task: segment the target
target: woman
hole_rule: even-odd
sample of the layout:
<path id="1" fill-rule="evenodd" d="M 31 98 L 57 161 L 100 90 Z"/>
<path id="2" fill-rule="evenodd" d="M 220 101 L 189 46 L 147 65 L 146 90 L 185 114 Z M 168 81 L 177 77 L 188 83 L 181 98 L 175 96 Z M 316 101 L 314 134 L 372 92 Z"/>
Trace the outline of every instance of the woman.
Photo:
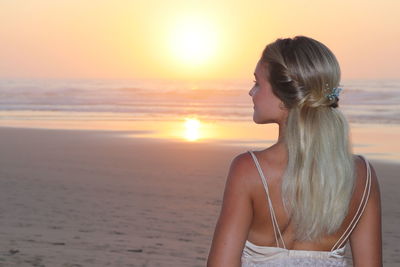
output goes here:
<path id="1" fill-rule="evenodd" d="M 255 84 L 249 93 L 254 103 L 253 121 L 258 124 L 277 123 L 279 127 L 278 142 L 263 151 L 249 151 L 236 156 L 232 161 L 226 183 L 221 211 L 216 227 L 208 259 L 208 267 L 239 266 L 346 266 L 344 251 L 347 241 L 350 241 L 354 266 L 382 266 L 380 190 L 375 170 L 363 156 L 353 155 L 349 135 L 349 126 L 338 106 L 340 87 L 340 68 L 336 58 L 326 46 L 313 39 L 302 35 L 294 38 L 278 39 L 265 48 L 255 70 Z"/>

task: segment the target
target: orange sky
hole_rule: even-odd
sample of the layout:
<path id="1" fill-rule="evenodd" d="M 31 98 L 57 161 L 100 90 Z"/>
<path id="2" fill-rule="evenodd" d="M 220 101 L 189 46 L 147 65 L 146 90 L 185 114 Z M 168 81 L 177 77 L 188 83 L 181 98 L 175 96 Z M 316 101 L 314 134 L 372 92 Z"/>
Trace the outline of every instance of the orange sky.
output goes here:
<path id="1" fill-rule="evenodd" d="M 343 79 L 355 79 L 400 78 L 400 20 L 398 15 L 400 1 L 391 0 L 373 1 L 317 1 L 313 0 L 251 1 L 208 1 L 144 0 L 140 1 L 126 0 L 107 1 L 103 0 L 84 1 L 74 0 L 0 0 L 0 78 L 103 78 L 210 79 L 251 79 L 255 64 L 264 46 L 279 37 L 292 37 L 296 35 L 306 35 L 325 43 L 336 55 L 341 65 Z"/>

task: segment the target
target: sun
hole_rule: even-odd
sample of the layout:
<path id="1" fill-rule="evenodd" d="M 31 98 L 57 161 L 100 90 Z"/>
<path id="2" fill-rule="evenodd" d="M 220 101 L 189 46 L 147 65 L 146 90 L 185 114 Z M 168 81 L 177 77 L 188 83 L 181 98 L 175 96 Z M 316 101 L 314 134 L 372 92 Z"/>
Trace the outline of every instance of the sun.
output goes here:
<path id="1" fill-rule="evenodd" d="M 185 128 L 186 130 L 184 135 L 187 140 L 190 141 L 195 141 L 199 139 L 200 138 L 200 134 L 199 130 L 200 126 L 201 125 L 199 120 L 191 118 L 185 118 Z"/>
<path id="2" fill-rule="evenodd" d="M 217 36 L 215 26 L 209 21 L 199 18 L 191 17 L 189 18 L 182 19 L 173 26 L 173 28 L 170 39 L 170 49 L 174 58 L 180 62 L 187 66 L 195 66 L 202 65 L 210 61 L 216 52 L 217 40 Z"/>

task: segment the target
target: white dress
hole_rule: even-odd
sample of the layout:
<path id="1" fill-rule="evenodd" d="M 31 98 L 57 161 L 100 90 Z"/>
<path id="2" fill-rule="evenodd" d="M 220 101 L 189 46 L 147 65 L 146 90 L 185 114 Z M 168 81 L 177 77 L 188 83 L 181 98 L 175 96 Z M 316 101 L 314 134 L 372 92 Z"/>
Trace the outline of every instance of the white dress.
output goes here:
<path id="1" fill-rule="evenodd" d="M 265 189 L 270 210 L 276 242 L 279 245 L 278 238 L 279 237 L 283 246 L 284 247 L 259 246 L 254 244 L 247 240 L 241 257 L 242 267 L 255 267 L 278 266 L 294 266 L 298 267 L 307 266 L 346 266 L 346 262 L 344 256 L 345 248 L 346 244 L 345 243 L 359 220 L 364 210 L 370 193 L 371 179 L 370 167 L 368 161 L 361 155 L 367 167 L 367 179 L 361 203 L 354 217 L 346 230 L 343 234 L 337 241 L 330 251 L 320 251 L 294 250 L 286 249 L 286 247 L 280 231 L 270 197 L 267 183 L 256 156 L 253 151 L 249 151 L 252 156 L 259 173 Z"/>

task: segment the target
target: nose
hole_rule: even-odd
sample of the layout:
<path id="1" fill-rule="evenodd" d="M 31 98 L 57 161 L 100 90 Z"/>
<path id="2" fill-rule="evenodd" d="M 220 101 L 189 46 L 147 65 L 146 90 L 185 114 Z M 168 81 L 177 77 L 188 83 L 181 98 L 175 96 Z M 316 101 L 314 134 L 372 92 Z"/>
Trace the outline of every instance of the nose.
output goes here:
<path id="1" fill-rule="evenodd" d="M 249 96 L 252 96 L 254 87 L 252 87 L 249 92 Z"/>

